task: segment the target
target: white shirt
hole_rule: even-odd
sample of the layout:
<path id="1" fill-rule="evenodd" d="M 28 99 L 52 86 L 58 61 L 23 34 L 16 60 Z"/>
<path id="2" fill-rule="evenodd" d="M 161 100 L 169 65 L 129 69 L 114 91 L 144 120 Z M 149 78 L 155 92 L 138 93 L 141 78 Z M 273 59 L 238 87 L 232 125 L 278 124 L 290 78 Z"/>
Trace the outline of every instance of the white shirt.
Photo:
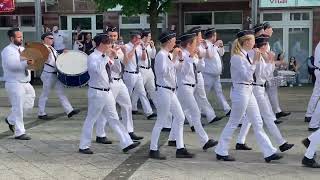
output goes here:
<path id="1" fill-rule="evenodd" d="M 87 63 L 88 67 L 88 72 L 90 76 L 89 82 L 88 83 L 90 87 L 101 88 L 110 88 L 110 85 L 108 75 L 106 68 L 106 64 L 109 63 L 111 69 L 113 68 L 111 64 L 112 62 L 108 56 L 102 57 L 103 53 L 95 49 L 94 52 L 89 55 Z"/>
<path id="2" fill-rule="evenodd" d="M 240 54 L 233 55 L 230 60 L 231 64 L 230 68 L 231 74 L 232 83 L 235 84 L 243 83 L 248 84 L 252 84 L 253 82 L 253 73 L 255 72 L 256 66 L 257 65 L 250 64 L 246 57 L 248 53 L 245 50 L 241 49 L 242 53 L 241 51 Z M 251 63 L 253 62 L 250 57 L 250 61 Z"/>
<path id="3" fill-rule="evenodd" d="M 49 47 L 48 45 L 44 45 L 48 48 L 48 50 L 50 53 L 46 62 L 45 63 L 44 68 L 43 70 L 47 72 L 56 72 L 56 59 L 58 58 L 58 54 L 56 50 L 52 47 L 51 46 Z"/>
<path id="4" fill-rule="evenodd" d="M 137 68 L 137 62 L 136 64 L 137 60 L 139 63 L 139 59 L 141 59 L 142 55 L 142 50 L 141 46 L 137 46 L 136 49 L 137 58 L 134 52 L 133 55 L 131 59 L 128 59 L 128 62 L 125 66 L 125 71 L 134 72 L 136 72 Z M 130 42 L 125 45 L 126 51 L 127 54 L 133 50 L 134 45 Z M 138 57 L 138 61 L 137 59 Z"/>
<path id="5" fill-rule="evenodd" d="M 172 88 L 176 88 L 177 84 L 176 83 L 176 69 L 179 68 L 181 63 L 177 60 L 175 62 L 171 61 L 174 59 L 173 58 L 172 54 L 167 51 L 163 49 L 161 49 L 157 54 L 155 58 L 155 65 L 154 65 L 156 80 L 156 84 L 160 86 L 166 86 Z"/>
<path id="6" fill-rule="evenodd" d="M 205 40 L 207 44 L 208 48 L 208 56 L 205 56 L 205 61 L 206 65 L 204 69 L 204 72 L 207 73 L 212 74 L 216 76 L 217 76 L 221 75 L 222 71 L 222 65 L 221 56 L 225 55 L 224 54 L 224 49 L 223 47 L 221 48 L 218 47 L 209 41 L 207 40 Z"/>
<path id="7" fill-rule="evenodd" d="M 117 52 L 117 57 L 119 58 L 114 59 L 114 61 L 113 65 L 111 69 L 111 74 L 112 78 L 121 78 L 121 73 L 122 69 L 121 65 L 122 61 L 123 63 L 124 55 L 121 49 L 118 49 Z"/>
<path id="8" fill-rule="evenodd" d="M 149 45 L 146 47 L 145 48 L 148 54 L 147 53 L 146 58 L 145 60 L 139 59 L 139 66 L 147 67 L 151 66 L 151 59 L 154 59 L 156 55 L 156 50 L 154 46 L 152 49 L 150 45 Z"/>
<path id="9" fill-rule="evenodd" d="M 53 32 L 54 42 L 54 48 L 57 50 L 61 50 L 65 49 L 64 39 L 64 35 L 65 36 L 63 32 L 59 31 L 57 33 Z"/>
<path id="10" fill-rule="evenodd" d="M 28 66 L 27 61 L 25 60 L 20 59 L 20 54 L 24 49 L 24 47 L 14 45 L 13 43 L 12 43 L 5 47 L 1 53 L 3 71 L 4 75 L 4 80 L 7 82 L 30 82 L 31 78 L 31 71 L 26 69 Z M 19 51 L 20 48 L 20 53 Z"/>
<path id="11" fill-rule="evenodd" d="M 273 64 L 271 63 L 266 63 L 263 57 L 261 57 L 261 58 L 256 65 L 255 73 L 256 81 L 255 83 L 259 85 L 264 85 L 266 81 L 273 73 Z"/>

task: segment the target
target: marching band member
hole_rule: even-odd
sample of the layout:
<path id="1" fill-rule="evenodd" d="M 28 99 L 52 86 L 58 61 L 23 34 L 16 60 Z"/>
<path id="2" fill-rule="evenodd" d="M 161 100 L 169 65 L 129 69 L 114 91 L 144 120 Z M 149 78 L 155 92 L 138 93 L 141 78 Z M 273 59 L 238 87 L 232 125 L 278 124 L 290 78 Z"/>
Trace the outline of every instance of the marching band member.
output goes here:
<path id="1" fill-rule="evenodd" d="M 234 131 L 237 127 L 241 118 L 246 114 L 246 118 L 253 124 L 254 132 L 259 146 L 264 155 L 265 161 L 268 162 L 275 160 L 281 159 L 283 157 L 276 153 L 277 149 L 273 147 L 270 140 L 266 134 L 263 128 L 263 122 L 260 113 L 258 105 L 255 97 L 252 92 L 253 90 L 254 74 L 256 67 L 256 65 L 260 59 L 261 54 L 259 52 L 255 52 L 253 60 L 250 58 L 248 52 L 255 46 L 254 32 L 250 30 L 244 30 L 237 33 L 237 38 L 234 42 L 232 50 L 231 65 L 230 69 L 231 73 L 231 77 L 233 85 L 232 94 L 231 101 L 232 99 L 232 109 L 229 120 L 222 132 L 220 137 L 219 142 L 215 150 L 217 159 L 227 161 L 236 161 L 233 157 L 229 155 L 228 151 L 230 142 L 232 138 Z"/>
<path id="2" fill-rule="evenodd" d="M 121 113 L 122 121 L 124 126 L 128 132 L 132 140 L 140 140 L 144 137 L 137 136 L 134 132 L 133 122 L 132 115 L 132 109 L 130 96 L 127 88 L 123 82 L 122 77 L 123 71 L 122 67 L 122 63 L 125 57 L 122 49 L 120 48 L 124 46 L 117 45 L 118 36 L 117 27 L 108 27 L 107 32 L 111 40 L 113 45 L 113 49 L 117 55 L 114 59 L 114 64 L 111 69 L 111 75 L 112 79 L 111 88 L 112 93 L 117 104 L 119 104 L 121 108 Z M 108 120 L 103 116 L 100 117 L 104 119 L 102 121 L 98 121 L 96 125 L 96 136 L 96 143 L 109 144 L 113 143 L 106 138 L 105 126 Z"/>
<path id="3" fill-rule="evenodd" d="M 152 131 L 149 156 L 151 158 L 162 160 L 167 158 L 161 154 L 158 148 L 158 142 L 160 134 L 164 124 L 169 116 L 172 112 L 173 120 L 171 131 L 175 131 L 174 132 L 176 139 L 176 149 L 177 147 L 176 156 L 178 158 L 193 158 L 195 155 L 188 152 L 184 145 L 183 136 L 183 126 L 185 118 L 184 114 L 179 101 L 175 93 L 176 89 L 176 69 L 181 68 L 182 62 L 177 59 L 182 58 L 182 54 L 179 48 L 174 49 L 173 55 L 169 52 L 174 48 L 176 40 L 176 34 L 170 31 L 167 31 L 162 33 L 159 37 L 159 41 L 161 42 L 161 49 L 156 56 L 155 61 L 155 69 L 157 92 L 156 90 L 157 104 L 157 109 L 158 115 L 154 127 Z"/>
<path id="4" fill-rule="evenodd" d="M 156 116 L 156 115 L 152 110 L 150 103 L 146 95 L 146 92 L 143 83 L 143 78 L 140 72 L 139 65 L 139 59 L 141 59 L 145 61 L 147 57 L 146 51 L 142 50 L 141 43 L 141 37 L 140 32 L 136 31 L 132 31 L 131 33 L 130 31 L 131 37 L 131 38 L 130 42 L 125 45 L 125 50 L 126 54 L 125 55 L 126 57 L 123 63 L 125 67 L 124 68 L 124 72 L 123 79 L 128 89 L 130 96 L 132 95 L 133 91 L 134 90 L 137 94 L 141 102 L 144 112 L 148 119 L 150 119 Z"/>
<path id="5" fill-rule="evenodd" d="M 304 157 L 302 160 L 302 164 L 306 166 L 307 167 L 316 168 L 320 168 L 320 164 L 318 162 L 317 163 L 315 158 L 316 154 L 316 151 L 317 147 L 320 143 L 320 130 L 318 130 L 313 133 L 307 138 L 302 141 L 303 144 L 307 149 L 305 153 Z"/>
<path id="6" fill-rule="evenodd" d="M 111 40 L 107 34 L 99 34 L 93 39 L 96 43 L 96 48 L 93 53 L 92 52 L 88 58 L 88 70 L 90 77 L 88 84 L 89 85 L 88 94 L 88 111 L 87 116 L 83 125 L 79 148 L 79 152 L 85 154 L 93 154 L 90 148 L 92 135 L 93 126 L 97 120 L 100 121 L 104 119 L 100 116 L 104 116 L 106 118 L 110 126 L 115 132 L 120 140 L 120 146 L 124 153 L 138 146 L 141 142 L 133 142 L 130 137 L 125 127 L 120 123 L 116 108 L 116 103 L 113 95 L 110 89 L 112 80 L 111 75 L 111 70 L 114 64 L 113 60 L 117 55 L 113 50 L 108 56 L 104 55 L 112 48 Z"/>
<path id="7" fill-rule="evenodd" d="M 11 111 L 9 115 L 5 120 L 8 125 L 10 130 L 14 133 L 15 139 L 22 140 L 29 140 L 32 138 L 27 135 L 25 131 L 23 118 L 25 113 L 33 108 L 34 105 L 35 93 L 34 89 L 30 83 L 29 83 L 31 79 L 30 70 L 27 69 L 29 65 L 33 65 L 35 60 L 27 59 L 19 54 L 25 49 L 22 47 L 23 37 L 23 33 L 17 28 L 11 28 L 7 34 L 10 40 L 10 44 L 3 49 L 1 53 L 2 65 L 4 73 L 5 87 L 11 106 Z"/>
<path id="8" fill-rule="evenodd" d="M 52 46 L 54 39 L 53 34 L 50 32 L 46 33 L 44 33 L 41 37 L 42 40 L 44 45 L 48 48 L 49 52 L 50 52 L 47 60 L 45 63 L 43 71 L 40 77 L 43 83 L 43 90 L 39 98 L 39 100 L 38 107 L 39 105 L 38 113 L 38 117 L 39 119 L 48 120 L 52 119 L 52 117 L 48 116 L 46 112 L 45 111 L 46 103 L 51 90 L 54 87 L 57 95 L 64 109 L 64 110 L 67 114 L 68 118 L 70 118 L 74 115 L 78 114 L 81 111 L 78 109 L 73 109 L 73 108 L 68 99 L 65 95 L 64 92 L 64 88 L 62 83 L 58 80 L 57 75 L 56 62 L 58 54 L 58 53 Z"/>
<path id="9" fill-rule="evenodd" d="M 279 146 L 279 150 L 282 152 L 286 151 L 292 148 L 295 144 L 289 144 L 283 137 L 275 122 L 274 122 L 276 118 L 266 94 L 265 90 L 265 86 L 266 80 L 273 72 L 274 60 L 274 54 L 270 52 L 267 52 L 267 44 L 269 41 L 269 36 L 263 34 L 255 38 L 257 39 L 255 41 L 259 52 L 263 53 L 259 60 L 256 64 L 256 68 L 254 74 L 253 93 L 257 101 L 262 118 L 270 133 L 272 135 Z M 250 128 L 251 124 L 247 119 L 243 122 L 238 138 L 236 146 L 236 150 L 252 150 L 245 144 L 245 140 Z M 248 53 L 253 53 L 253 50 Z"/>

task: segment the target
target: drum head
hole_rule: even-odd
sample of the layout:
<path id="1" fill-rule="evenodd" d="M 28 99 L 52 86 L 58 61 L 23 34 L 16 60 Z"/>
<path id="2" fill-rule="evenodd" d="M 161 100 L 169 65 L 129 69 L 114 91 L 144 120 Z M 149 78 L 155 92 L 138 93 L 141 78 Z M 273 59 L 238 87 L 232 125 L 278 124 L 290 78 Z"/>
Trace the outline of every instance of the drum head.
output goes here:
<path id="1" fill-rule="evenodd" d="M 60 73 L 70 75 L 77 75 L 85 73 L 87 70 L 87 54 L 84 53 L 79 51 L 70 50 L 66 52 L 65 52 L 58 56 L 56 63 L 57 68 Z"/>

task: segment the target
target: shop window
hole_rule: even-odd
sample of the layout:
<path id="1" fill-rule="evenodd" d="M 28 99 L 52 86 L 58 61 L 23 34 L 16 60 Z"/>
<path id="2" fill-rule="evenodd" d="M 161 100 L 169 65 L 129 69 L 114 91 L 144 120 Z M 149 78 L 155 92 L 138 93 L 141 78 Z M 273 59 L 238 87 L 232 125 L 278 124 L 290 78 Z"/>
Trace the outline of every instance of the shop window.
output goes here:
<path id="1" fill-rule="evenodd" d="M 60 29 L 63 30 L 67 30 L 67 16 L 60 16 L 60 27 L 61 25 Z"/>
<path id="2" fill-rule="evenodd" d="M 208 13 L 185 13 L 185 25 L 211 25 L 212 23 L 212 13 L 210 12 Z"/>
<path id="3" fill-rule="evenodd" d="M 103 28 L 103 15 L 96 15 L 96 29 L 102 30 Z"/>
<path id="4" fill-rule="evenodd" d="M 91 18 L 89 17 L 85 17 L 87 18 L 72 18 L 72 28 L 74 31 L 79 24 L 81 28 L 83 30 L 91 30 Z"/>
<path id="5" fill-rule="evenodd" d="M 290 13 L 290 19 L 291 21 L 302 20 L 310 20 L 310 14 L 308 13 Z"/>
<path id="6" fill-rule="evenodd" d="M 128 17 L 126 16 L 122 16 L 122 24 L 140 24 L 140 16 L 132 16 Z"/>
<path id="7" fill-rule="evenodd" d="M 282 13 L 264 13 L 263 16 L 263 21 L 282 21 Z"/>
<path id="8" fill-rule="evenodd" d="M 35 27 L 35 17 L 33 16 L 20 16 L 21 22 L 21 26 L 31 27 Z"/>
<path id="9" fill-rule="evenodd" d="M 242 13 L 243 12 L 214 12 L 214 23 L 217 24 L 242 24 L 242 18 L 243 20 Z"/>
<path id="10" fill-rule="evenodd" d="M 17 26 L 16 21 L 17 16 L 0 16 L 0 27 L 10 27 Z"/>

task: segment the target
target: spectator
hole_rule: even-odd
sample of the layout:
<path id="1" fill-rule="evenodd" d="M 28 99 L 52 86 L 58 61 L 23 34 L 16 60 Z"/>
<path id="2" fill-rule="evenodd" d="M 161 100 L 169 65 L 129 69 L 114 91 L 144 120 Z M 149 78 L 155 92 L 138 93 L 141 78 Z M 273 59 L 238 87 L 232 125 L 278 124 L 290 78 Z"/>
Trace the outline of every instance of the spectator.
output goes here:
<path id="1" fill-rule="evenodd" d="M 79 42 L 83 45 L 85 40 L 85 38 L 84 34 L 81 29 L 81 26 L 79 25 L 77 25 L 76 29 L 76 33 L 78 42 Z M 79 48 L 80 52 L 81 51 L 85 50 L 83 49 L 84 47 L 83 46 Z"/>
<path id="2" fill-rule="evenodd" d="M 285 57 L 284 54 L 285 56 L 284 52 L 282 52 L 278 54 L 276 62 L 275 61 L 276 70 L 287 70 L 287 64 L 284 57 Z"/>
<path id="3" fill-rule="evenodd" d="M 91 33 L 87 33 L 86 38 L 86 39 L 83 45 L 84 45 L 84 52 L 88 55 L 89 55 L 94 51 L 95 45 L 94 41 L 92 39 Z"/>
<path id="4" fill-rule="evenodd" d="M 289 61 L 288 70 L 290 71 L 294 71 L 296 74 L 296 84 L 298 84 L 298 86 L 303 86 L 300 84 L 299 77 L 299 70 L 298 72 L 299 65 L 298 65 L 296 60 L 295 57 L 291 57 Z M 294 84 L 290 84 L 290 87 L 294 86 L 292 85 Z"/>
<path id="5" fill-rule="evenodd" d="M 78 36 L 79 35 L 75 34 L 73 36 L 73 50 L 78 50 L 79 52 L 82 47 L 83 49 L 83 44 L 78 40 Z"/>
<path id="6" fill-rule="evenodd" d="M 60 54 L 65 50 L 65 46 L 64 41 L 65 43 L 65 38 L 66 38 L 63 32 L 59 31 L 59 30 L 58 26 L 55 26 L 52 28 L 54 40 L 54 44 L 53 46 L 56 51 Z"/>

